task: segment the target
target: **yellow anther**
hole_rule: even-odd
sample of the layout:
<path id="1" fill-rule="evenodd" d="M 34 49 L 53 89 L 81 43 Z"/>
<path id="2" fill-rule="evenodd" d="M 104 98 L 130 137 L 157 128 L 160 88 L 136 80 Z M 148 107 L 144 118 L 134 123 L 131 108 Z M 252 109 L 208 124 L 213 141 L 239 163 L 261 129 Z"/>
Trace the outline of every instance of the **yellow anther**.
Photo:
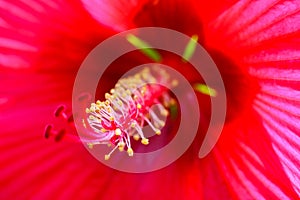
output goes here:
<path id="1" fill-rule="evenodd" d="M 98 99 L 96 102 L 97 105 L 100 105 L 101 103 L 100 99 L 99 101 Z"/>
<path id="2" fill-rule="evenodd" d="M 95 118 L 93 115 L 89 115 L 89 119 L 92 120 L 96 119 Z"/>
<path id="3" fill-rule="evenodd" d="M 109 160 L 110 156 L 111 155 L 106 154 L 105 156 L 105 160 Z"/>
<path id="4" fill-rule="evenodd" d="M 129 95 L 131 95 L 131 91 L 130 90 L 126 90 L 126 93 Z"/>
<path id="5" fill-rule="evenodd" d="M 129 156 L 133 156 L 133 149 L 129 147 L 127 150 L 127 152 Z"/>
<path id="6" fill-rule="evenodd" d="M 86 128 L 86 124 L 83 118 L 82 120 L 82 124 L 84 127 L 85 128 Z"/>
<path id="7" fill-rule="evenodd" d="M 157 126 L 157 124 L 162 127 L 165 126 L 165 122 L 161 120 L 159 120 L 156 124 Z"/>
<path id="8" fill-rule="evenodd" d="M 138 141 L 140 138 L 139 134 L 134 134 L 133 137 L 134 140 Z"/>
<path id="9" fill-rule="evenodd" d="M 101 128 L 101 132 L 105 133 L 107 130 L 103 128 Z"/>
<path id="10" fill-rule="evenodd" d="M 161 132 L 160 130 L 156 130 L 155 132 L 158 136 L 159 134 L 160 136 Z"/>
<path id="11" fill-rule="evenodd" d="M 124 148 L 125 144 L 123 141 L 120 141 L 118 144 L 118 146 L 122 147 L 123 146 Z"/>
<path id="12" fill-rule="evenodd" d="M 109 93 L 105 93 L 105 99 L 109 99 L 111 95 Z"/>
<path id="13" fill-rule="evenodd" d="M 141 109 L 142 108 L 141 104 L 138 103 L 137 106 L 138 109 Z"/>
<path id="14" fill-rule="evenodd" d="M 135 74 L 134 77 L 135 79 L 139 79 L 140 78 L 140 74 Z"/>
<path id="15" fill-rule="evenodd" d="M 91 143 L 87 143 L 88 147 L 88 148 L 92 149 L 94 145 Z"/>
<path id="16" fill-rule="evenodd" d="M 147 90 L 146 86 L 145 88 L 144 86 L 141 90 L 141 93 L 144 97 L 144 95 Z"/>
<path id="17" fill-rule="evenodd" d="M 112 94 L 116 93 L 115 92 L 115 89 L 111 89 L 110 92 Z"/>
<path id="18" fill-rule="evenodd" d="M 118 127 L 115 131 L 115 135 L 120 136 L 121 135 L 121 131 Z"/>
<path id="19" fill-rule="evenodd" d="M 145 138 L 144 137 L 141 141 L 142 144 L 147 145 L 149 144 L 149 139 Z"/>
<path id="20" fill-rule="evenodd" d="M 119 151 L 123 151 L 125 146 L 125 143 L 123 142 L 119 142 L 118 144 L 119 148 L 118 146 L 119 150 Z"/>
<path id="21" fill-rule="evenodd" d="M 92 112 L 90 113 L 95 112 L 95 107 L 90 107 L 90 112 Z"/>
<path id="22" fill-rule="evenodd" d="M 175 99 L 172 98 L 170 101 L 170 105 L 175 105 L 176 103 Z"/>
<path id="23" fill-rule="evenodd" d="M 168 111 L 164 109 L 165 110 L 163 110 L 160 112 L 162 116 L 166 116 L 165 117 L 169 115 L 169 112 Z"/>
<path id="24" fill-rule="evenodd" d="M 110 121 L 114 121 L 114 117 L 112 115 L 109 119 Z"/>
<path id="25" fill-rule="evenodd" d="M 124 105 L 123 104 L 121 100 L 118 100 L 119 107 L 120 106 Z"/>
<path id="26" fill-rule="evenodd" d="M 170 103 L 169 102 L 165 100 L 164 102 L 163 100 L 163 106 L 165 107 L 169 107 L 170 105 Z"/>
<path id="27" fill-rule="evenodd" d="M 147 72 L 143 72 L 142 74 L 142 78 L 146 80 L 147 80 L 147 79 L 149 75 Z"/>
<path id="28" fill-rule="evenodd" d="M 110 101 L 108 100 L 106 100 L 105 103 L 106 106 L 110 105 Z"/>
<path id="29" fill-rule="evenodd" d="M 157 81 L 155 78 L 151 77 L 149 79 L 150 84 L 151 83 L 156 83 Z"/>
<path id="30" fill-rule="evenodd" d="M 85 113 L 90 113 L 90 109 L 88 108 L 87 107 L 85 111 L 87 112 Z"/>
<path id="31" fill-rule="evenodd" d="M 131 123 L 131 127 L 134 128 L 136 124 L 135 123 Z"/>
<path id="32" fill-rule="evenodd" d="M 172 86 L 175 87 L 178 85 L 178 80 L 173 80 L 171 83 Z"/>

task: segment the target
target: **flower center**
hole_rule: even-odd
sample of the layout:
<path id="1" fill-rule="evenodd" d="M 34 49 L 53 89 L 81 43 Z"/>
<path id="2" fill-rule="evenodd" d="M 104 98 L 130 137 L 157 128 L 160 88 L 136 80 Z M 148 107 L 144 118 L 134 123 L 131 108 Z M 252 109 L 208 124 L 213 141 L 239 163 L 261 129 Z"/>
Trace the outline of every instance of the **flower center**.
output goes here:
<path id="1" fill-rule="evenodd" d="M 160 136 L 161 132 L 160 129 L 166 124 L 162 119 L 166 117 L 169 113 L 168 109 L 170 102 L 174 102 L 168 93 L 168 90 L 159 84 L 166 85 L 171 87 L 175 87 L 177 83 L 176 80 L 171 80 L 168 74 L 163 70 L 159 68 L 153 68 L 153 70 L 145 67 L 141 72 L 129 77 L 120 79 L 115 86 L 110 92 L 105 94 L 105 101 L 96 101 L 96 103 L 92 103 L 89 108 L 86 108 L 86 120 L 83 120 L 83 126 L 90 131 L 86 131 L 90 139 L 87 144 L 91 149 L 94 145 L 101 144 L 107 144 L 113 146 L 113 150 L 104 156 L 107 161 L 116 149 L 122 151 L 126 150 L 129 156 L 133 156 L 134 152 L 131 145 L 131 137 L 135 140 L 140 140 L 142 144 L 147 145 L 149 144 L 149 139 L 145 137 L 142 128 L 146 125 L 150 126 L 154 133 Z M 155 104 L 159 111 L 159 115 L 154 112 L 151 108 Z M 152 75 L 151 70 L 155 73 L 155 76 Z"/>
<path id="2" fill-rule="evenodd" d="M 104 94 L 105 99 L 103 102 L 99 100 L 93 103 L 87 108 L 87 103 L 83 102 L 84 106 L 80 106 L 82 111 L 86 108 L 84 114 L 80 114 L 80 123 L 76 123 L 79 127 L 82 138 L 79 139 L 74 128 L 74 121 L 72 115 L 68 114 L 65 107 L 61 106 L 56 110 L 55 115 L 68 123 L 68 127 L 72 127 L 75 134 L 70 134 L 66 127 L 56 131 L 51 125 L 46 126 L 45 138 L 53 136 L 57 142 L 63 138 L 68 138 L 85 143 L 89 148 L 93 148 L 94 145 L 105 144 L 112 147 L 111 151 L 104 156 L 107 161 L 118 148 L 120 152 L 126 150 L 129 156 L 133 156 L 134 152 L 135 144 L 134 140 L 139 141 L 144 145 L 149 145 L 149 136 L 142 130 L 147 124 L 156 135 L 161 135 L 161 130 L 165 124 L 164 120 L 170 113 L 172 117 L 175 100 L 171 98 L 168 88 L 176 87 L 178 81 L 171 79 L 169 74 L 160 68 L 153 67 L 144 69 L 135 75 L 120 79 L 112 89 L 108 89 L 110 92 Z M 162 54 L 151 47 L 151 45 L 133 35 L 128 35 L 127 40 L 149 58 L 153 61 L 157 62 L 161 62 L 169 64 L 181 73 L 188 78 L 194 89 L 197 92 L 199 100 L 201 97 L 201 113 L 204 122 L 200 121 L 201 126 L 205 132 L 208 124 L 205 120 L 210 118 L 210 98 L 218 98 L 218 88 L 212 88 L 202 82 L 201 76 L 193 69 L 189 67 L 189 60 L 194 54 L 198 38 L 198 35 L 193 35 L 185 48 L 181 57 L 176 57 L 170 54 L 170 59 L 161 59 L 169 55 L 164 52 Z M 121 72 L 112 65 L 113 74 L 115 77 L 115 72 L 119 73 Z M 233 118 L 235 113 L 228 113 L 227 120 Z M 158 108 L 158 112 L 154 112 L 151 108 L 154 104 Z M 221 71 L 222 77 L 228 77 L 226 73 Z M 237 103 L 229 98 L 229 102 L 233 102 L 236 108 Z M 231 87 L 225 84 L 227 90 L 230 91 Z M 226 82 L 231 83 L 233 79 L 230 76 L 231 80 Z M 154 138 L 150 138 L 154 144 L 155 142 Z M 74 114 L 74 118 L 77 119 L 77 114 Z M 221 65 L 227 62 L 221 62 L 220 67 Z M 128 69 L 125 66 L 122 70 Z M 236 93 L 236 86 L 233 91 Z M 198 141 L 202 141 L 202 136 Z M 222 58 L 220 55 L 215 57 Z M 217 58 L 213 60 L 219 61 Z M 180 63 L 180 65 L 172 63 Z M 166 87 L 160 86 L 165 85 Z"/>

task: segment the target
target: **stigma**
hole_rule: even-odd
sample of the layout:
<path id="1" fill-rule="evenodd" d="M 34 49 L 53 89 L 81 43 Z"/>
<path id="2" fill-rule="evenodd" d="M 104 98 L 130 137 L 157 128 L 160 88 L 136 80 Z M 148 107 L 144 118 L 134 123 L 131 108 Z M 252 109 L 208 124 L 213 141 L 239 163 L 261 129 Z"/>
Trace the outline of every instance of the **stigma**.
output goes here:
<path id="1" fill-rule="evenodd" d="M 88 147 L 93 148 L 94 145 L 105 144 L 112 147 L 112 150 L 103 157 L 107 160 L 111 157 L 112 153 L 118 150 L 121 152 L 126 151 L 129 157 L 134 155 L 134 150 L 131 144 L 133 140 L 140 141 L 142 145 L 148 145 L 150 141 L 145 135 L 143 131 L 143 127 L 148 125 L 156 135 L 161 135 L 161 130 L 165 125 L 164 119 L 169 115 L 168 106 L 172 99 L 169 94 L 168 88 L 175 87 L 178 81 L 174 80 L 171 80 L 167 72 L 159 68 L 144 68 L 142 71 L 132 76 L 121 78 L 111 90 L 107 93 L 105 93 L 105 100 L 103 101 L 98 100 L 90 105 L 85 111 L 86 113 L 86 119 L 82 120 L 85 128 L 93 131 L 93 138 L 87 142 Z M 158 112 L 154 112 L 151 108 L 154 104 L 158 108 Z"/>

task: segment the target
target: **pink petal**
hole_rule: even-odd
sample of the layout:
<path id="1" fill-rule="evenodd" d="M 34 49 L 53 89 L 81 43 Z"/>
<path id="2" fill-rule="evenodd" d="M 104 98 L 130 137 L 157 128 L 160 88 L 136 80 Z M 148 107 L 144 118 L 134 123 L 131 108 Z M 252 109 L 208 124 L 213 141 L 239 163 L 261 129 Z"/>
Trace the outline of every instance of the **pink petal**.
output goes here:
<path id="1" fill-rule="evenodd" d="M 144 174 L 129 174 L 116 171 L 102 165 L 87 152 L 80 143 L 70 143 L 66 142 L 56 143 L 51 140 L 44 139 L 42 135 L 45 124 L 52 120 L 51 114 L 57 105 L 69 101 L 73 77 L 66 74 L 39 74 L 32 72 L 20 72 L 13 73 L 3 72 L 1 92 L 8 99 L 0 105 L 1 114 L 0 123 L 1 128 L 0 141 L 1 160 L 0 171 L 0 198 L 23 199 L 54 199 L 58 198 L 67 199 L 85 198 L 92 199 L 111 199 L 128 198 L 135 199 L 160 197 L 165 198 L 187 198 L 191 199 L 202 198 L 218 199 L 220 195 L 229 199 L 227 188 L 222 186 L 223 181 L 214 165 L 215 159 L 207 158 L 203 161 L 192 159 L 190 154 L 168 167 L 156 172 Z M 217 188 L 220 192 L 214 193 L 210 192 L 211 188 Z M 4 87 L 7 85 L 15 86 L 10 88 Z"/>
<path id="2" fill-rule="evenodd" d="M 53 121 L 53 112 L 56 107 L 63 103 L 70 106 L 70 101 L 74 76 L 67 73 L 60 74 L 14 71 L 13 73 L 9 72 L 3 72 L 1 78 L 1 87 L 2 95 L 7 99 L 0 104 L 1 117 L 0 115 L 1 138 L 0 145 L 1 154 L 0 165 L 0 198 L 5 199 L 51 199 L 64 198 L 71 199 L 82 198 L 95 199 L 100 197 L 111 196 L 107 191 L 106 187 L 111 187 L 114 191 L 116 185 L 111 183 L 113 170 L 103 166 L 87 152 L 81 143 L 65 142 L 56 143 L 50 137 L 47 141 L 43 136 L 44 129 L 46 124 L 54 122 L 56 130 L 68 124 L 61 122 Z M 123 179 L 124 174 L 120 174 L 113 183 Z M 129 175 L 128 179 L 133 183 L 137 183 Z M 73 155 L 80 155 L 80 160 L 79 157 Z M 136 187 L 130 187 L 135 190 Z M 14 87 L 6 87 L 9 85 Z"/>
<path id="3" fill-rule="evenodd" d="M 293 184 L 293 186 L 297 193 L 300 194 L 299 182 L 300 178 L 300 174 L 298 169 L 300 168 L 300 161 L 299 157 L 300 149 L 299 145 L 300 139 L 300 131 L 298 126 L 300 119 L 300 112 L 299 108 L 300 104 L 300 99 L 297 97 L 300 90 L 278 85 L 264 83 L 262 87 L 263 92 L 259 95 L 255 106 L 257 110 L 263 117 L 263 123 L 271 138 L 273 150 L 277 153 L 284 170 L 287 174 Z"/>
<path id="4" fill-rule="evenodd" d="M 71 3 L 52 1 L 43 2 L 31 0 L 25 3 L 19 2 L 12 3 L 6 0 L 1 2 L 1 7 L 0 12 L 2 17 L 0 20 L 0 28 L 1 32 L 0 41 L 0 66 L 15 68 L 26 68 L 51 69 L 72 68 L 77 67 L 87 53 L 103 39 L 110 34 L 105 28 L 92 19 L 79 2 L 75 1 Z"/>
<path id="5" fill-rule="evenodd" d="M 125 0 L 82 0 L 83 4 L 88 11 L 90 12 L 93 17 L 101 23 L 114 29 L 118 31 L 124 30 L 133 27 L 132 23 L 133 19 L 133 18 L 146 2 L 146 0 L 139 1 L 137 0 L 129 0 L 131 1 Z"/>
<path id="6" fill-rule="evenodd" d="M 172 197 L 217 199 L 221 198 L 266 199 L 296 199 L 300 196 L 299 181 L 299 108 L 299 50 L 297 44 L 299 33 L 299 4 L 295 1 L 256 1 L 242 0 L 227 10 L 209 25 L 204 23 L 205 43 L 210 47 L 226 53 L 241 69 L 258 81 L 260 88 L 251 107 L 247 107 L 247 115 L 240 114 L 237 121 L 228 123 L 217 146 L 210 156 L 201 161 L 190 159 L 191 152 L 186 153 L 177 163 L 158 172 L 140 175 L 132 175 L 114 171 L 103 166 L 95 160 L 78 144 L 62 143 L 57 144 L 41 137 L 45 123 L 51 120 L 49 115 L 57 105 L 63 102 L 70 103 L 70 96 L 74 71 L 84 56 L 97 42 L 101 41 L 103 35 L 96 31 L 101 26 L 90 19 L 88 13 L 84 14 L 78 3 L 70 7 L 63 3 L 33 3 L 31 7 L 21 3 L 13 5 L 6 3 L 13 12 L 20 13 L 17 17 L 6 9 L 0 10 L 4 17 L 0 22 L 0 27 L 3 31 L 0 41 L 0 63 L 4 66 L 19 68 L 32 66 L 34 60 L 35 67 L 46 69 L 49 74 L 2 74 L 0 87 L 3 92 L 0 97 L 1 123 L 0 149 L 3 153 L 1 157 L 0 173 L 1 177 L 0 198 L 22 198 L 51 199 L 59 197 L 64 198 L 108 198 L 112 199 L 122 197 L 140 198 Z M 103 24 L 119 29 L 131 26 L 132 16 L 136 11 L 137 2 L 124 6 L 126 12 L 116 12 L 119 8 L 123 11 L 122 2 L 115 2 L 109 6 L 99 1 L 103 11 L 100 16 L 96 8 L 90 13 Z M 189 17 L 179 15 L 175 24 L 169 24 L 174 15 L 174 10 L 169 13 L 163 13 L 165 18 L 159 18 L 155 23 L 154 16 L 161 16 L 162 11 L 166 11 L 170 2 L 165 1 L 143 7 L 138 16 L 148 17 L 147 24 L 187 30 L 178 21 L 190 28 Z M 248 94 L 236 93 L 242 103 Z M 203 32 L 198 28 L 189 30 L 184 33 Z M 67 73 L 61 74 L 63 68 L 72 69 Z M 136 18 L 134 20 L 139 26 L 144 24 Z M 215 13 L 204 19 L 209 20 L 217 14 Z M 86 3 L 89 11 L 92 4 Z M 129 20 L 121 26 L 127 16 Z M 81 155 L 79 159 L 73 155 Z M 24 193 L 19 191 L 25 187 Z M 60 72 L 55 74 L 49 71 Z"/>
<path id="7" fill-rule="evenodd" d="M 238 53 L 245 48 L 253 48 L 264 43 L 265 42 L 283 38 L 287 41 L 290 36 L 295 39 L 297 34 L 299 35 L 300 26 L 300 22 L 299 18 L 300 14 L 300 6 L 299 1 L 295 0 L 284 1 L 274 0 L 264 0 L 254 1 L 242 0 L 235 4 L 235 5 L 228 9 L 221 15 L 210 23 L 207 29 L 207 43 L 213 46 L 217 45 L 220 42 L 225 45 L 224 51 L 228 47 L 231 52 Z M 219 34 L 215 31 L 221 29 L 225 32 L 223 34 Z M 264 46 L 259 49 L 262 50 Z"/>
<path id="8" fill-rule="evenodd" d="M 245 199 L 278 199 L 293 199 L 298 197 L 294 187 L 294 182 L 286 173 L 281 160 L 273 146 L 274 137 L 270 134 L 269 129 L 261 125 L 260 118 L 254 114 L 247 113 L 249 121 L 238 121 L 239 125 L 232 123 L 232 127 L 227 126 L 214 152 L 219 162 L 219 165 L 226 178 L 231 189 L 238 198 L 242 197 Z M 284 139 L 280 138 L 281 144 Z"/>
<path id="9" fill-rule="evenodd" d="M 243 0 L 238 2 L 209 24 L 205 30 L 208 36 L 206 42 L 210 46 L 223 52 L 231 58 L 243 69 L 259 82 L 260 92 L 256 95 L 253 107 L 259 116 L 245 118 L 252 121 L 242 123 L 250 123 L 239 131 L 237 126 L 232 132 L 233 140 L 227 139 L 228 144 L 240 146 L 241 149 L 225 154 L 226 148 L 216 152 L 228 180 L 232 180 L 233 190 L 251 198 L 269 198 L 273 195 L 282 199 L 296 198 L 299 193 L 299 158 L 299 127 L 299 110 L 300 100 L 297 96 L 300 90 L 299 83 L 299 46 L 300 24 L 298 19 L 300 15 L 300 5 L 298 1 L 280 1 L 276 0 L 258 1 Z M 223 30 L 223 34 L 219 34 L 218 30 Z M 262 120 L 262 126 L 256 119 Z M 252 144 L 251 140 L 256 141 L 256 145 Z"/>

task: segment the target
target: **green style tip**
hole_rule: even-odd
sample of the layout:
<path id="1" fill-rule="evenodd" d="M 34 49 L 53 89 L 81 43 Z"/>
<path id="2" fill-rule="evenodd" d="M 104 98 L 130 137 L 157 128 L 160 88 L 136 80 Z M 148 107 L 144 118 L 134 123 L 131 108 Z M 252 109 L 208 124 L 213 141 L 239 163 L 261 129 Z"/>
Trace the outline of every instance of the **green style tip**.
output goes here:
<path id="1" fill-rule="evenodd" d="M 182 61 L 184 62 L 188 62 L 190 60 L 194 53 L 195 52 L 198 40 L 198 36 L 197 35 L 193 35 L 187 45 L 185 49 L 182 57 Z"/>
<path id="2" fill-rule="evenodd" d="M 203 94 L 208 95 L 212 97 L 216 97 L 217 95 L 217 91 L 214 89 L 204 84 L 196 83 L 198 84 L 195 84 L 193 88 L 197 91 Z"/>
<path id="3" fill-rule="evenodd" d="M 132 34 L 128 34 L 126 38 L 128 41 L 130 43 L 138 49 L 145 55 L 148 57 L 152 60 L 156 62 L 160 62 L 162 60 L 161 56 L 158 51 L 157 51 L 146 42 Z"/>

